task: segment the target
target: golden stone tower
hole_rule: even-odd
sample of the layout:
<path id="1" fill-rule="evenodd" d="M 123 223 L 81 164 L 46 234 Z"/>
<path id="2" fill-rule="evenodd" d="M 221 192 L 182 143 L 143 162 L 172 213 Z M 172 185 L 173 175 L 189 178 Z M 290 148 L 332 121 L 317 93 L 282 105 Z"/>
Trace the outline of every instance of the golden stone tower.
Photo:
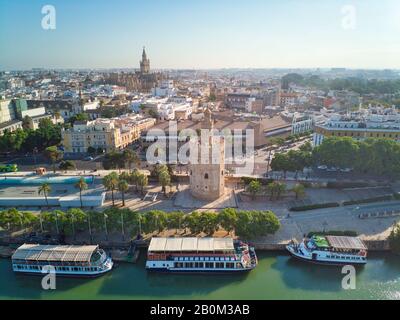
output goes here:
<path id="1" fill-rule="evenodd" d="M 198 146 L 198 159 L 197 163 L 190 163 L 190 190 L 192 195 L 196 198 L 203 200 L 208 200 L 212 201 L 219 198 L 225 194 L 225 181 L 224 177 L 225 159 L 225 143 L 224 138 L 213 134 L 213 121 L 211 117 L 211 113 L 208 108 L 205 112 L 205 119 L 203 123 L 202 130 L 207 130 L 210 134 L 208 141 L 201 141 L 201 139 L 197 142 Z M 207 156 L 205 158 L 200 155 L 204 154 Z"/>

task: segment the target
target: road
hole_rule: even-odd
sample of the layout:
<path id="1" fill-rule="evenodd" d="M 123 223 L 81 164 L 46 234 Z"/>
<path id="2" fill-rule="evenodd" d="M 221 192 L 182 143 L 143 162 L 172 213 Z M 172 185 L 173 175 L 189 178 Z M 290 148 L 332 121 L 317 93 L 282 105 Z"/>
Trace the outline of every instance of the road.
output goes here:
<path id="1" fill-rule="evenodd" d="M 359 214 L 364 213 L 371 213 L 378 212 L 395 210 L 400 211 L 400 201 L 391 201 L 389 202 L 383 202 L 371 204 L 348 206 L 322 209 L 318 209 L 305 212 L 291 213 L 290 212 L 291 218 L 283 217 L 279 217 L 282 219 L 291 219 L 296 221 L 303 220 L 319 218 L 332 218 L 340 216 L 344 217 L 345 216 L 358 217 Z"/>

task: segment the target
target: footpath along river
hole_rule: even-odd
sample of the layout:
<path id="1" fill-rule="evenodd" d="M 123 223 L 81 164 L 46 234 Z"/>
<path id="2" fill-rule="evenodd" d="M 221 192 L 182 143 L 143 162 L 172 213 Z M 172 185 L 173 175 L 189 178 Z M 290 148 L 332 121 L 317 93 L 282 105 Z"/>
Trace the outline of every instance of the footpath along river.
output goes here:
<path id="1" fill-rule="evenodd" d="M 259 252 L 259 266 L 249 274 L 233 275 L 180 275 L 147 273 L 144 267 L 145 253 L 137 264 L 130 264 L 122 263 L 110 273 L 102 277 L 93 279 L 57 278 L 56 290 L 44 291 L 41 287 L 41 277 L 20 275 L 14 274 L 11 269 L 11 261 L 7 259 L 0 259 L 0 299 L 335 299 L 400 299 L 400 257 L 389 254 L 370 254 L 367 265 L 357 269 L 356 290 L 343 290 L 341 269 L 336 267 L 313 265 L 298 261 L 283 253 L 267 252 Z"/>

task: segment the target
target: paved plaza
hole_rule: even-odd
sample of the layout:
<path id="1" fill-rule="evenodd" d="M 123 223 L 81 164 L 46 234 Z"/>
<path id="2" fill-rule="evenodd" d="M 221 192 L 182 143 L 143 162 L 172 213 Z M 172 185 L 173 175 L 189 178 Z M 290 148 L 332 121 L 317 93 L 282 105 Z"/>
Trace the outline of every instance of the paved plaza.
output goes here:
<path id="1" fill-rule="evenodd" d="M 227 188 L 225 195 L 218 199 L 214 201 L 208 201 L 200 200 L 195 198 L 191 195 L 189 187 L 185 186 L 180 192 L 178 192 L 174 201 L 174 206 L 185 209 L 194 209 L 192 210 L 201 209 L 213 209 L 234 208 L 238 208 L 234 193 L 231 189 Z"/>

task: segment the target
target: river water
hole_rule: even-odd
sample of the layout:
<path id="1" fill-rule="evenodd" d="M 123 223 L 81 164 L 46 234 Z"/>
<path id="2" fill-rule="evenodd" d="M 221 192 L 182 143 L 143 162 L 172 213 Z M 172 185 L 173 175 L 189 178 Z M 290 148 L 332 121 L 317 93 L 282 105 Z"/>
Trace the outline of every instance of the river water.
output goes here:
<path id="1" fill-rule="evenodd" d="M 16 275 L 11 271 L 11 261 L 7 259 L 0 259 L 0 299 L 359 299 L 400 299 L 400 257 L 388 254 L 370 254 L 367 265 L 357 269 L 356 290 L 344 290 L 341 285 L 343 276 L 339 267 L 313 265 L 295 260 L 289 256 L 281 253 L 259 253 L 259 266 L 248 274 L 220 275 L 180 275 L 147 273 L 144 267 L 145 254 L 141 253 L 141 258 L 137 264 L 130 264 L 122 263 L 110 273 L 100 278 L 92 279 L 58 278 L 56 284 L 56 290 L 46 291 L 41 289 L 41 277 L 36 276 Z"/>

